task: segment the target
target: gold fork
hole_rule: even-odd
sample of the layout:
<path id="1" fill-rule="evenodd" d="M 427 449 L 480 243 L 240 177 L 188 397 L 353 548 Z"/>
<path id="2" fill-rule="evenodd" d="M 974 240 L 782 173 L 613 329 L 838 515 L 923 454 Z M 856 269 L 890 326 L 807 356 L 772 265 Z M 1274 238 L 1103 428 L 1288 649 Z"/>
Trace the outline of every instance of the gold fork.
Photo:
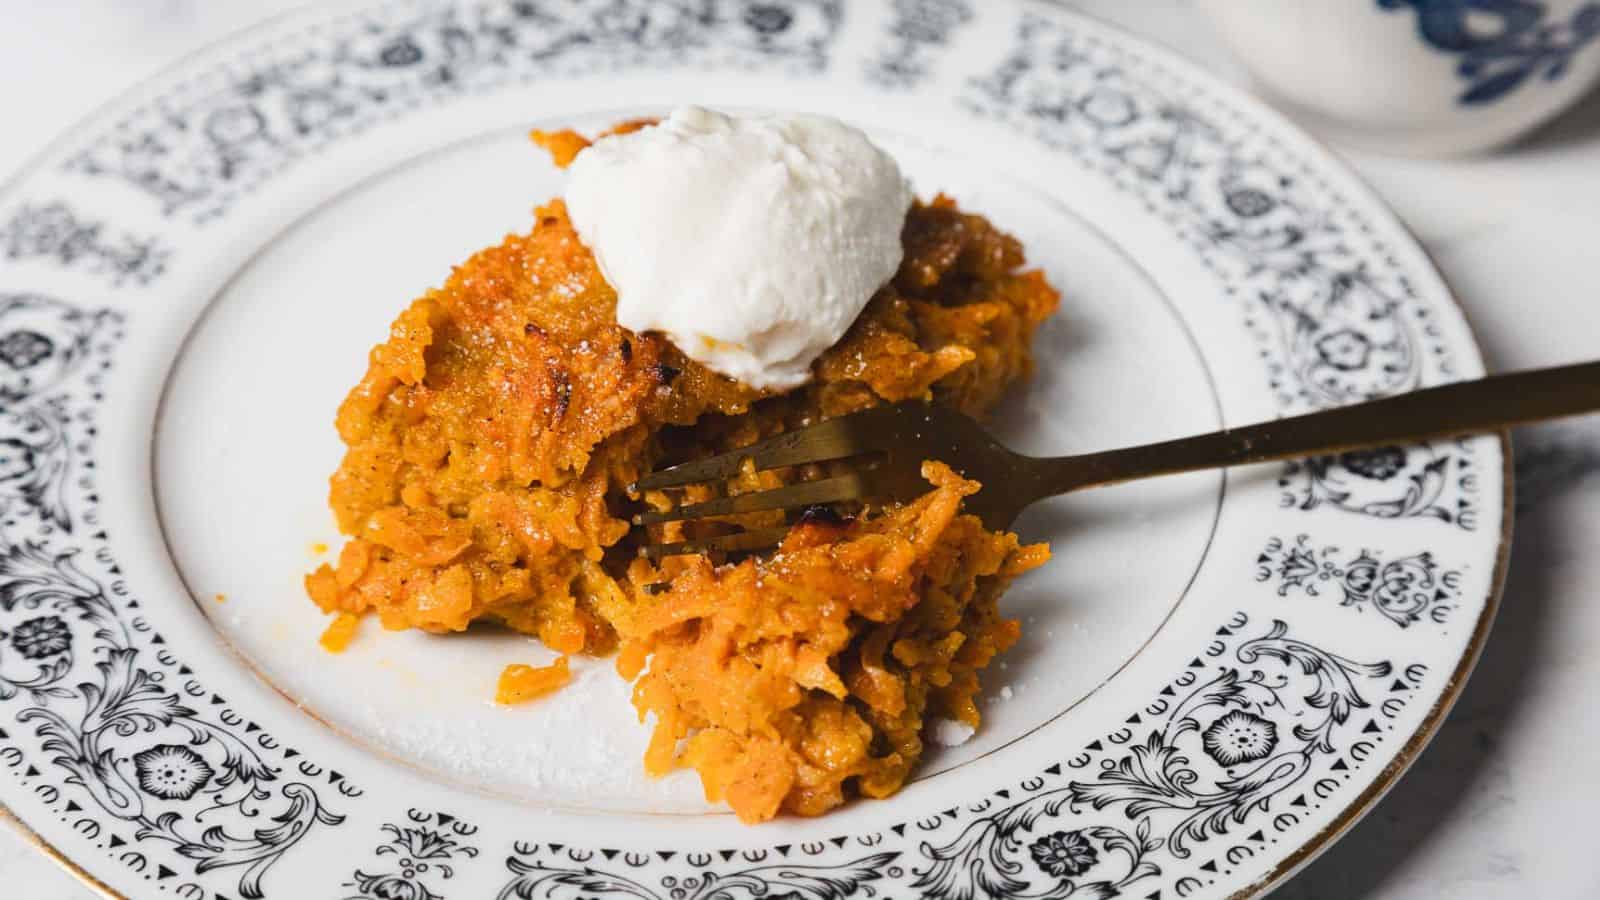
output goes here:
<path id="1" fill-rule="evenodd" d="M 806 508 L 849 501 L 901 501 L 913 499 L 931 488 L 920 473 L 923 460 L 940 460 L 984 487 L 964 501 L 964 509 L 995 530 L 1008 529 L 1022 510 L 1039 500 L 1076 490 L 1189 471 L 1335 453 L 1384 444 L 1414 442 L 1501 430 L 1515 425 L 1600 410 L 1600 361 L 1460 382 L 1345 407 L 1164 442 L 1069 457 L 1039 458 L 1016 454 L 993 439 L 974 420 L 942 406 L 913 401 L 885 406 L 825 421 L 731 452 L 662 469 L 639 479 L 634 491 L 660 490 L 728 479 L 750 464 L 758 471 L 807 464 L 854 460 L 844 472 L 822 479 L 635 515 L 634 525 L 734 515 L 765 510 Z M 674 554 L 759 551 L 779 544 L 788 527 L 754 529 L 701 540 L 641 546 L 639 554 L 656 560 Z"/>

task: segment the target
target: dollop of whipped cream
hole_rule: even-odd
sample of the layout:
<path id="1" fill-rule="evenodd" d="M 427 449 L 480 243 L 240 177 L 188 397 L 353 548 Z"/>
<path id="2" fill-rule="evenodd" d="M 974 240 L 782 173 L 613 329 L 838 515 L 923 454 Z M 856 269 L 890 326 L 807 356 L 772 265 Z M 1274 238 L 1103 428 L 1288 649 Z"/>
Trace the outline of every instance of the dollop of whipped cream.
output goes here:
<path id="1" fill-rule="evenodd" d="M 629 330 L 662 332 L 688 356 L 718 372 L 759 389 L 790 389 L 809 381 L 811 363 L 842 337 L 874 294 L 893 277 L 902 260 L 901 232 L 914 195 L 895 161 L 858 130 L 834 119 L 812 115 L 730 116 L 697 107 L 683 107 L 656 126 L 599 140 L 579 154 L 571 166 L 566 201 L 575 229 L 618 294 L 617 321 Z"/>

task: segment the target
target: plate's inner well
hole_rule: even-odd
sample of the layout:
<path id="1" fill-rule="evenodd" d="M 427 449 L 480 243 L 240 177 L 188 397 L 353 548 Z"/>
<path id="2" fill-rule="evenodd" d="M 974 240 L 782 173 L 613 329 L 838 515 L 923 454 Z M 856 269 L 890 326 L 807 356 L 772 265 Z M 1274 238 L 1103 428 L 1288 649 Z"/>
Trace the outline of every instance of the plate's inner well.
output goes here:
<path id="1" fill-rule="evenodd" d="M 326 501 L 327 479 L 343 451 L 332 426 L 334 410 L 396 312 L 476 250 L 531 226 L 534 205 L 562 191 L 562 176 L 520 131 L 490 134 L 417 158 L 314 210 L 269 244 L 224 287 L 193 331 L 170 376 L 155 439 L 155 483 L 164 536 L 186 584 L 219 632 L 266 678 L 317 718 L 376 750 L 452 780 L 548 806 L 636 812 L 710 812 L 692 773 L 650 780 L 640 762 L 648 737 L 608 659 L 576 660 L 573 685 L 532 705 L 506 708 L 491 703 L 495 678 L 508 662 L 546 663 L 554 655 L 531 639 L 487 628 L 451 636 L 383 632 L 373 619 L 342 655 L 327 654 L 315 641 L 327 621 L 305 596 L 299 578 L 339 546 Z M 1017 390 L 994 425 L 1017 448 L 1043 454 L 1090 451 L 1219 427 L 1214 387 L 1183 324 L 1141 269 L 1072 208 L 1072 199 L 983 163 L 882 134 L 872 135 L 899 160 L 923 198 L 941 190 L 1024 241 L 1029 257 L 1065 295 L 1061 311 L 1036 339 L 1037 377 Z M 930 777 L 1015 741 L 1092 692 L 1140 649 L 1181 598 L 1209 544 L 1223 476 L 1200 473 L 1099 491 L 1040 505 L 1018 523 L 1024 540 L 1050 540 L 1055 557 L 1045 570 L 1019 581 L 1002 600 L 1002 611 L 1023 621 L 1023 640 L 986 674 L 985 726 L 965 745 L 931 753 L 917 777 Z M 605 121 L 554 122 L 592 131 Z"/>

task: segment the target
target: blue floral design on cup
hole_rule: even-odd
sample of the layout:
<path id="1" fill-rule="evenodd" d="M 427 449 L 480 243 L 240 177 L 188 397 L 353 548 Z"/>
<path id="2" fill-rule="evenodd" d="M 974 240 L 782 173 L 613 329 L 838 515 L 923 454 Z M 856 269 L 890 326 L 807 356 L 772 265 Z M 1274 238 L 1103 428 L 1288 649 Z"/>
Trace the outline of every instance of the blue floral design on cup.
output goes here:
<path id="1" fill-rule="evenodd" d="M 1533 76 L 1541 76 L 1547 81 L 1556 81 L 1567 73 L 1573 56 L 1600 36 L 1600 3 L 1587 3 L 1575 10 L 1565 23 L 1546 22 L 1548 11 L 1544 4 L 1530 0 L 1376 0 L 1379 7 L 1386 10 L 1415 9 L 1419 37 L 1436 50 L 1461 57 L 1456 73 L 1469 84 L 1456 100 L 1461 105 L 1491 104 L 1512 92 Z"/>

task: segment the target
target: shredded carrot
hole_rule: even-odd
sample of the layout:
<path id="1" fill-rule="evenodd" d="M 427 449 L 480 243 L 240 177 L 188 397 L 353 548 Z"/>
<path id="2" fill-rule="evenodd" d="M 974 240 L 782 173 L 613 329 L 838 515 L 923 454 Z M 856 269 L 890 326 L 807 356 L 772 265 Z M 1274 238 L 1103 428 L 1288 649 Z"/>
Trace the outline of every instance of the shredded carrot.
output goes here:
<path id="1" fill-rule="evenodd" d="M 537 667 L 520 664 L 513 664 L 506 667 L 500 675 L 495 698 L 497 703 L 508 705 L 521 703 L 541 697 L 558 689 L 571 681 L 567 656 L 562 656 L 549 666 Z"/>
<path id="2" fill-rule="evenodd" d="M 349 613 L 340 613 L 328 626 L 320 637 L 319 642 L 322 647 L 331 653 L 339 653 L 344 651 L 355 636 L 360 620 L 359 616 Z"/>
<path id="3" fill-rule="evenodd" d="M 631 681 L 643 671 L 648 660 L 649 650 L 646 644 L 638 642 L 627 642 L 622 647 L 617 657 L 615 665 L 617 673 L 625 679 Z"/>
<path id="4" fill-rule="evenodd" d="M 935 467 L 923 498 L 797 528 L 774 558 L 723 565 L 685 554 L 654 565 L 625 552 L 633 503 L 665 501 L 665 495 L 629 489 L 639 476 L 666 463 L 731 451 L 805 423 L 917 398 L 979 416 L 1034 367 L 1029 340 L 1060 299 L 1041 271 L 1028 269 L 1020 242 L 941 196 L 906 212 L 902 263 L 841 340 L 811 364 L 811 383 L 779 398 L 709 370 L 658 332 L 636 333 L 616 323 L 617 297 L 559 199 L 536 209 L 530 228 L 474 255 L 400 313 L 339 409 L 335 426 L 347 449 L 327 495 L 346 543 L 336 558 L 314 557 L 305 590 L 325 613 L 374 613 L 383 627 L 451 635 L 485 620 L 542 640 L 551 655 L 618 653 L 616 669 L 634 683 L 634 708 L 655 723 L 647 770 L 691 767 L 746 820 L 820 814 L 853 796 L 884 797 L 898 790 L 922 757 L 926 722 L 949 718 L 976 727 L 981 673 L 1020 633 L 996 605 L 1009 580 L 1048 556 L 958 511 L 977 485 Z M 499 679 L 498 701 L 509 704 L 553 691 L 569 678 L 563 662 L 541 668 L 513 665 Z M 729 495 L 776 489 L 810 475 L 797 468 L 756 471 L 753 465 L 727 480 Z M 533 135 L 564 166 L 590 142 L 572 131 Z M 671 543 L 711 536 L 704 523 L 653 528 L 645 541 Z M 742 516 L 741 527 L 779 527 L 780 513 Z M 712 487 L 695 485 L 681 500 L 712 500 Z"/>

